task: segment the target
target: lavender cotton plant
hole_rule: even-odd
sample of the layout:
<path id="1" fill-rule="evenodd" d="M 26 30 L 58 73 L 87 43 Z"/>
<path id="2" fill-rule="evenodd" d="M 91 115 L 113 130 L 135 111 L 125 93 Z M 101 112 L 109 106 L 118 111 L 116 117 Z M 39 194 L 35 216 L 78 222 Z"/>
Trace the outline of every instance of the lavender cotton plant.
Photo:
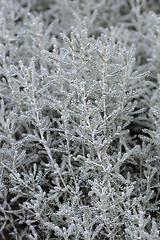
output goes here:
<path id="1" fill-rule="evenodd" d="M 0 0 L 0 237 L 4 240 L 137 240 L 160 240 L 160 152 L 159 148 L 160 136 L 160 101 L 159 94 L 160 90 L 159 55 L 159 8 L 158 1 L 137 0 L 71 0 L 60 1 L 54 0 L 36 0 L 30 1 Z"/>

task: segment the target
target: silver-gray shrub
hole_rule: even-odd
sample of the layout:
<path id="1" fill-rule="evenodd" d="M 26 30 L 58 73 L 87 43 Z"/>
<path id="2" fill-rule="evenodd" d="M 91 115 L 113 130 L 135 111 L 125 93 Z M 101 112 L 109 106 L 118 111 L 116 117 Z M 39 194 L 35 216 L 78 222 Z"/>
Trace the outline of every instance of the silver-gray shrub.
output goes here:
<path id="1" fill-rule="evenodd" d="M 8 1 L 0 0 L 0 109 L 0 232 L 3 237 L 8 230 L 13 239 L 55 239 L 116 240 L 120 239 L 129 240 L 160 240 L 160 215 L 159 211 L 160 199 L 160 159 L 159 143 L 160 139 L 159 80 L 159 35 L 158 29 L 159 19 L 157 6 L 146 1 L 98 1 L 94 0 L 60 1 Z M 156 9 L 155 13 L 151 12 L 152 9 Z"/>

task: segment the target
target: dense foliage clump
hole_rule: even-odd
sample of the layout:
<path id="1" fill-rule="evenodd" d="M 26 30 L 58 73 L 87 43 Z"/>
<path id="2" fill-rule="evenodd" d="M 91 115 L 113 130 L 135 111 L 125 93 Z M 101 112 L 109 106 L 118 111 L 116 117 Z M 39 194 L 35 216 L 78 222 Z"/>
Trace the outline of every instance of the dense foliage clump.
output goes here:
<path id="1" fill-rule="evenodd" d="M 160 15 L 159 1 L 111 0 L 35 0 L 31 1 L 25 0 L 0 0 L 0 235 L 2 239 L 35 240 L 160 240 L 160 94 Z"/>

